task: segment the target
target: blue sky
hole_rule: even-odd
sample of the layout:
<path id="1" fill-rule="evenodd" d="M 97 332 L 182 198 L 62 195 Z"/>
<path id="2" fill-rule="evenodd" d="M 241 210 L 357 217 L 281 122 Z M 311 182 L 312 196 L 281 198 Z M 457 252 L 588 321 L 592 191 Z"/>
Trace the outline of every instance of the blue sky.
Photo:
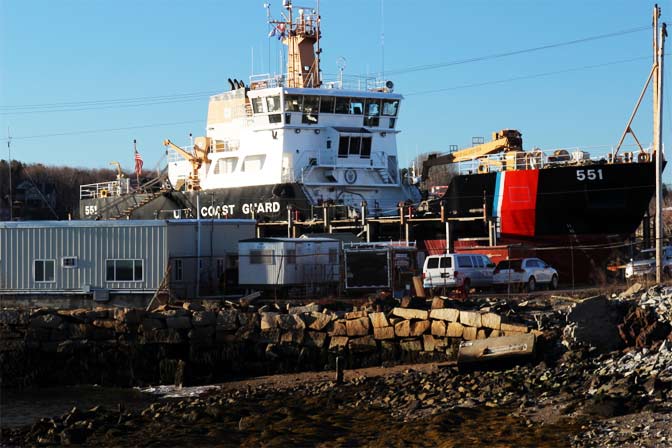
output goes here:
<path id="1" fill-rule="evenodd" d="M 322 0 L 323 34 L 322 68 L 325 78 L 336 78 L 338 57 L 346 58 L 345 76 L 385 73 L 405 99 L 400 114 L 398 144 L 402 163 L 425 151 L 446 151 L 450 145 L 468 146 L 473 136 L 489 138 L 491 132 L 505 128 L 520 129 L 526 148 L 607 148 L 616 145 L 651 67 L 651 12 L 654 1 L 542 1 L 524 0 L 494 1 L 384 0 L 381 22 L 381 0 Z M 208 94 L 228 90 L 227 77 L 247 80 L 253 67 L 255 73 L 278 72 L 280 44 L 269 38 L 263 1 L 204 1 L 0 0 L 0 158 L 7 159 L 6 132 L 11 128 L 13 157 L 25 162 L 105 168 L 114 159 L 130 170 L 133 166 L 133 139 L 138 139 L 138 147 L 149 169 L 156 167 L 164 153 L 164 138 L 186 144 L 189 133 L 204 135 Z M 640 28 L 617 36 L 509 56 L 458 64 L 449 63 Z M 647 94 L 633 128 L 643 145 L 652 140 L 651 101 Z M 669 111 L 664 119 L 664 139 L 669 142 L 672 116 Z M 672 2 L 658 2 L 663 7 L 663 21 L 672 16 Z M 272 13 L 278 17 L 282 0 L 270 0 Z M 384 24 L 384 59 L 380 42 Z M 672 181 L 667 168 L 664 181 Z M 669 92 L 664 101 L 671 107 Z"/>

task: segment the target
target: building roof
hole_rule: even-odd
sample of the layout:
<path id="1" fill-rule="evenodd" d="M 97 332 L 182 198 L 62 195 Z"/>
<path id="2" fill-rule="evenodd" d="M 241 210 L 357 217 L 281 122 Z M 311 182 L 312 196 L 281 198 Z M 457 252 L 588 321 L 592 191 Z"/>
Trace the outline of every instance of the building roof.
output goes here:
<path id="1" fill-rule="evenodd" d="M 174 219 L 169 220 L 101 220 L 97 221 L 91 220 L 75 220 L 53 221 L 6 221 L 0 222 L 0 228 L 84 228 L 145 227 L 160 227 L 170 225 L 192 225 L 199 222 L 203 225 L 214 224 L 226 224 L 230 225 L 239 224 L 255 224 L 255 220 L 249 219 L 203 219 L 199 220 L 195 219 Z"/>
<path id="2" fill-rule="evenodd" d="M 247 242 L 261 243 L 263 242 L 274 243 L 285 242 L 302 243 L 325 242 L 339 242 L 339 240 L 331 238 L 303 238 L 269 237 L 264 237 L 262 238 L 256 238 L 244 239 L 239 241 L 240 243 Z"/>

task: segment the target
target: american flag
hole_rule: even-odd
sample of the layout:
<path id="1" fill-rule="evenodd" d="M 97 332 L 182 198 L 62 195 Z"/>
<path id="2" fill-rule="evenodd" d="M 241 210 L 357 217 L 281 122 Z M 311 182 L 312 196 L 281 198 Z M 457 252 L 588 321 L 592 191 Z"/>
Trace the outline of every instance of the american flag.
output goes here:
<path id="1" fill-rule="evenodd" d="M 143 161 L 141 156 L 139 152 L 135 148 L 135 172 L 136 176 L 140 176 L 142 172 L 143 165 Z"/>

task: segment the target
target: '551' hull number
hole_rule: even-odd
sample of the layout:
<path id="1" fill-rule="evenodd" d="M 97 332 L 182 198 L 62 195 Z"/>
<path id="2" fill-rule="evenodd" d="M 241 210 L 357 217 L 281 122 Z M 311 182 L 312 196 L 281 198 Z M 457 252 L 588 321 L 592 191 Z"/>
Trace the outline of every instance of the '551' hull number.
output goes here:
<path id="1" fill-rule="evenodd" d="M 603 180 L 603 174 L 602 169 L 577 169 L 576 172 L 576 177 L 578 181 L 586 181 Z"/>

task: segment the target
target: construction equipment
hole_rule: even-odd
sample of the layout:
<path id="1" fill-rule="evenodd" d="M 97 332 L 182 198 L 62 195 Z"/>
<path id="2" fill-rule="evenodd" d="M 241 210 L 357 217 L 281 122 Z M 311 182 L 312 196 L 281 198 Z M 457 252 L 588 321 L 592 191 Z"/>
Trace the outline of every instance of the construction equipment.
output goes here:
<path id="1" fill-rule="evenodd" d="M 194 152 L 193 154 L 171 142 L 168 138 L 164 142 L 164 146 L 169 147 L 176 151 L 181 156 L 191 164 L 191 171 L 187 180 L 187 189 L 190 190 L 196 191 L 200 190 L 200 185 L 199 170 L 203 164 L 207 159 L 207 149 L 203 149 L 196 144 L 193 147 Z"/>
<path id="2" fill-rule="evenodd" d="M 492 141 L 484 143 L 443 155 L 433 154 L 423 163 L 422 179 L 427 179 L 430 167 L 467 161 L 477 159 L 492 154 L 503 152 L 514 152 L 522 152 L 522 135 L 519 131 L 511 129 L 506 129 L 492 133 Z"/>
<path id="3" fill-rule="evenodd" d="M 117 161 L 112 161 L 108 164 L 116 166 L 117 172 L 117 180 L 119 180 L 123 178 L 124 176 L 120 163 Z"/>

